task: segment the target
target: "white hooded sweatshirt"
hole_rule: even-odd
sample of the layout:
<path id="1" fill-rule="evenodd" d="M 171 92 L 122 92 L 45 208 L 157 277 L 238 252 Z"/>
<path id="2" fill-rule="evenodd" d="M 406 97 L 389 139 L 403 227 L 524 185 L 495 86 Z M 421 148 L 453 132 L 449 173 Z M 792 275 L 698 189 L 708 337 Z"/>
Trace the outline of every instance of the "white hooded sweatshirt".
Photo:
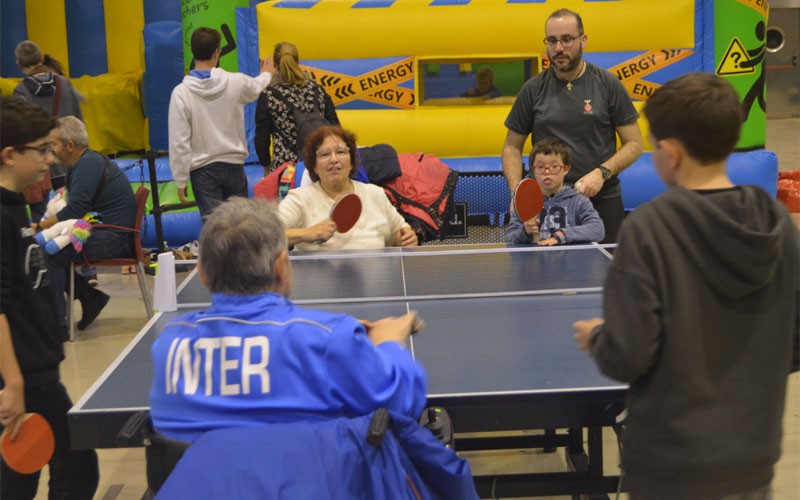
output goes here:
<path id="1" fill-rule="evenodd" d="M 271 80 L 271 74 L 266 72 L 254 77 L 239 73 L 230 73 L 220 68 L 213 68 L 209 78 L 203 79 L 188 75 L 183 80 L 172 92 L 169 109 L 169 157 L 171 171 L 178 187 L 185 187 L 191 170 L 197 169 L 214 162 L 242 164 L 248 155 L 244 123 L 244 105 L 256 99 Z"/>

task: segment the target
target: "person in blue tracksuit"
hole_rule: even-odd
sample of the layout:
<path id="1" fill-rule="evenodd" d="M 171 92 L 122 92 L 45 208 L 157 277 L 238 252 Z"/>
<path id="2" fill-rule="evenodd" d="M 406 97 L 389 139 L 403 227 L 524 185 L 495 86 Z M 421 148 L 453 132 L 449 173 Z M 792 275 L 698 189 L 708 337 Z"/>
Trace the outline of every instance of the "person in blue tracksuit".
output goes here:
<path id="1" fill-rule="evenodd" d="M 569 146 L 556 138 L 546 138 L 536 143 L 530 155 L 531 165 L 530 175 L 537 180 L 545 199 L 543 209 L 539 216 L 523 221 L 512 208 L 508 227 L 505 236 L 505 242 L 518 244 L 537 243 L 542 246 L 593 242 L 603 240 L 605 234 L 604 223 L 588 198 L 580 194 L 573 188 L 564 184 L 564 180 L 571 167 L 571 158 Z"/>
<path id="2" fill-rule="evenodd" d="M 365 415 L 381 407 L 417 419 L 425 406 L 427 377 L 423 367 L 414 360 L 405 345 L 416 318 L 413 312 L 398 318 L 386 318 L 366 325 L 347 315 L 307 309 L 293 305 L 289 299 L 292 274 L 283 227 L 274 205 L 262 200 L 235 198 L 217 207 L 205 223 L 200 238 L 200 277 L 212 293 L 212 306 L 171 320 L 152 347 L 155 373 L 150 395 L 152 421 L 156 430 L 169 437 L 190 442 L 211 429 L 301 421 L 313 421 Z"/>

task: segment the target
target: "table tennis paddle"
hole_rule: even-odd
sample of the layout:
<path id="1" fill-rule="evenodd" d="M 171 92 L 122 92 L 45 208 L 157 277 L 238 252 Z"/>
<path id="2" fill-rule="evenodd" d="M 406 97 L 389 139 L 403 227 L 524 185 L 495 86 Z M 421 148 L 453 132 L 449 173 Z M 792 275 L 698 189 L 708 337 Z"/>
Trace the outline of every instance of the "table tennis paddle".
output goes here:
<path id="1" fill-rule="evenodd" d="M 517 214 L 523 222 L 527 221 L 537 216 L 541 213 L 544 203 L 544 199 L 538 182 L 534 179 L 528 177 L 519 182 L 514 193 L 514 207 Z"/>
<path id="2" fill-rule="evenodd" d="M 11 427 L 5 428 L 0 439 L 0 449 L 4 460 L 9 467 L 20 474 L 32 474 L 42 469 L 49 461 L 54 451 L 55 441 L 53 432 L 47 421 L 40 415 L 36 413 L 25 413 L 15 440 L 11 441 Z"/>
<path id="3" fill-rule="evenodd" d="M 337 232 L 344 233 L 348 232 L 356 224 L 360 217 L 362 209 L 362 203 L 358 195 L 354 193 L 350 193 L 342 196 L 335 202 L 331 210 L 330 217 L 336 224 L 336 228 Z"/>

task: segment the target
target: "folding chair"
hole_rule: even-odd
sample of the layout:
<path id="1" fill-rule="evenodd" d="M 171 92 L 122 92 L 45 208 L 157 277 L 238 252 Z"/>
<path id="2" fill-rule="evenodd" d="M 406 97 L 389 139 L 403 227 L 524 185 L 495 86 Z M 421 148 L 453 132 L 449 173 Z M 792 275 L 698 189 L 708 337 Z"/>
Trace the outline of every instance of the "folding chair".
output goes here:
<path id="1" fill-rule="evenodd" d="M 98 259 L 89 259 L 84 252 L 84 266 L 109 267 L 135 266 L 140 289 L 148 318 L 153 317 L 153 306 L 145 278 L 145 259 L 142 249 L 140 233 L 146 205 L 150 191 L 141 185 L 135 193 L 137 205 L 137 211 L 134 229 L 107 224 L 97 225 L 98 228 L 108 228 L 131 232 L 134 236 L 134 256 L 126 258 Z M 71 262 L 69 269 L 69 289 L 68 304 L 69 338 L 73 342 L 75 338 L 75 317 L 74 310 L 75 284 L 74 280 L 75 262 Z"/>

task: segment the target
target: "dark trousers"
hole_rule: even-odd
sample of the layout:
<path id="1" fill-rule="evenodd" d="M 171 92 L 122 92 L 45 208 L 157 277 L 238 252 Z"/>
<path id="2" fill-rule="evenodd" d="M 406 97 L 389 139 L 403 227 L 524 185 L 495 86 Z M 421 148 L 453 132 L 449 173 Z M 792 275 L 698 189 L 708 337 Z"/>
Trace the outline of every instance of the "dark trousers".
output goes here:
<path id="1" fill-rule="evenodd" d="M 620 227 L 625 217 L 625 213 L 621 196 L 600 199 L 594 198 L 589 199 L 603 221 L 605 228 L 605 236 L 601 243 L 616 243 Z"/>
<path id="2" fill-rule="evenodd" d="M 54 295 L 56 314 L 62 328 L 66 328 L 66 306 L 65 293 L 69 292 L 68 271 L 70 262 L 84 262 L 83 255 L 78 254 L 70 244 L 57 254 L 47 256 L 48 273 Z M 83 247 L 83 251 L 89 259 L 103 259 L 132 257 L 134 253 L 133 235 L 129 233 L 94 228 L 89 238 Z M 75 272 L 75 298 L 82 301 L 99 292 L 88 284 L 85 277 Z"/>
<path id="3" fill-rule="evenodd" d="M 215 207 L 232 196 L 248 197 L 247 182 L 243 165 L 220 162 L 215 162 L 190 172 L 190 178 L 194 195 L 201 216 L 204 221 Z"/>
<path id="4" fill-rule="evenodd" d="M 715 497 L 711 497 L 702 500 L 771 500 L 773 497 L 771 491 L 771 484 L 746 492 Z M 628 497 L 632 500 L 658 500 L 656 497 L 644 496 L 633 493 Z"/>
<path id="5" fill-rule="evenodd" d="M 26 412 L 40 413 L 52 427 L 55 438 L 55 451 L 49 463 L 49 500 L 59 499 L 91 500 L 98 486 L 99 478 L 98 459 L 95 450 L 71 450 L 67 412 L 73 406 L 64 386 L 59 382 L 54 382 L 44 385 L 25 389 Z M 24 500 L 33 499 L 36 495 L 39 483 L 40 473 L 22 475 L 14 472 L 3 461 L 0 467 L 0 491 L 3 499 Z"/>
<path id="6" fill-rule="evenodd" d="M 43 200 L 42 202 L 29 204 L 31 215 L 31 221 L 37 223 L 41 220 L 45 213 L 47 209 L 48 200 Z"/>

